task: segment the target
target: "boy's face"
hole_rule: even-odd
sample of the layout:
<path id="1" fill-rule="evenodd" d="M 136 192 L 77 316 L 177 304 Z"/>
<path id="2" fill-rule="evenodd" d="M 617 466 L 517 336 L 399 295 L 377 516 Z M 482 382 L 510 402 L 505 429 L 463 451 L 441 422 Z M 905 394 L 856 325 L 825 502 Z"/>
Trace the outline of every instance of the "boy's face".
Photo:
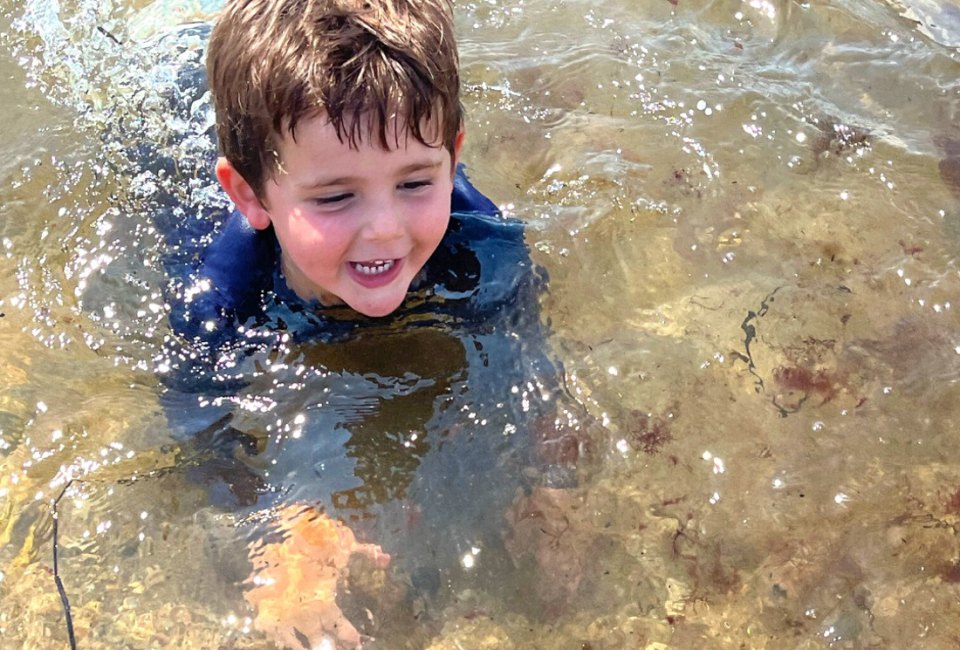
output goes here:
<path id="1" fill-rule="evenodd" d="M 356 150 L 339 140 L 334 128 L 323 115 L 298 123 L 295 141 L 287 134 L 278 147 L 282 169 L 265 183 L 262 206 L 249 186 L 223 158 L 218 162 L 217 175 L 227 192 L 254 228 L 263 229 L 272 223 L 282 251 L 282 267 L 289 286 L 303 299 L 318 299 L 325 305 L 344 303 L 366 316 L 386 316 L 401 305 L 410 285 L 439 244 L 449 223 L 452 182 L 463 134 L 458 136 L 453 157 L 445 147 L 427 147 L 412 137 L 400 139 L 400 147 L 388 151 L 367 139 Z M 388 132 L 388 142 L 394 142 L 393 134 Z"/>

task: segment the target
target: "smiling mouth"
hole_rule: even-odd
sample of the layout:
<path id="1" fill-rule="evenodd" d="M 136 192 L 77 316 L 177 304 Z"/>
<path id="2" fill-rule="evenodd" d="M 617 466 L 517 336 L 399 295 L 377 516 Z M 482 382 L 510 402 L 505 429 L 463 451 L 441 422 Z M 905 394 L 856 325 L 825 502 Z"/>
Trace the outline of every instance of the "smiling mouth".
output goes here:
<path id="1" fill-rule="evenodd" d="M 359 273 L 366 276 L 376 276 L 390 271 L 395 265 L 398 260 L 373 260 L 368 262 L 350 262 L 350 265 Z"/>

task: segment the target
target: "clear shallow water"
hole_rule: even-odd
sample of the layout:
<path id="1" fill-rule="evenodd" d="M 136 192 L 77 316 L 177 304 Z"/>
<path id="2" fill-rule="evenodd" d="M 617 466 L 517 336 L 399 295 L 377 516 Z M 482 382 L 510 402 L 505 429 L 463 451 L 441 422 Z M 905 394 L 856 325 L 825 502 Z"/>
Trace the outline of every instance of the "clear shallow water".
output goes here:
<path id="1" fill-rule="evenodd" d="M 427 594 L 431 578 L 359 568 L 339 604 L 350 622 L 375 637 L 369 647 L 676 647 L 954 647 L 960 631 L 955 615 L 960 588 L 956 535 L 960 514 L 957 418 L 960 179 L 960 31 L 956 3 L 578 3 L 460 4 L 458 15 L 469 121 L 467 163 L 476 184 L 526 222 L 533 255 L 551 274 L 542 309 L 569 389 L 602 426 L 588 429 L 576 489 L 535 492 L 487 520 L 476 570 L 442 571 L 443 597 L 410 600 L 396 582 Z M 266 647 L 261 635 L 244 631 L 254 613 L 243 597 L 247 543 L 271 534 L 274 524 L 247 503 L 266 490 L 245 456 L 213 473 L 163 413 L 157 374 L 165 329 L 159 237 L 148 225 L 150 177 L 135 177 L 123 152 L 138 136 L 160 141 L 168 130 L 155 89 L 167 82 L 134 40 L 205 7 L 37 2 L 3 4 L 6 54 L 0 64 L 5 111 L 0 266 L 0 422 L 4 457 L 0 483 L 0 635 L 4 647 L 66 647 L 64 618 L 51 573 L 51 500 L 76 477 L 60 506 L 61 569 L 82 647 Z M 410 432 L 430 420 L 435 399 L 457 384 L 463 351 L 428 337 L 392 338 L 392 350 L 296 348 L 254 362 L 281 362 L 238 397 L 232 427 L 267 442 L 265 460 L 324 452 L 320 443 L 270 437 L 303 412 L 320 412 L 318 393 L 355 381 L 338 406 L 371 432 Z M 387 545 L 398 556 L 429 537 L 403 509 L 382 509 L 372 524 L 361 493 L 319 481 L 311 493 L 289 495 L 325 504 L 325 489 L 357 498 L 338 510 L 362 541 Z M 406 455 L 362 447 L 337 477 L 363 476 L 396 503 L 428 450 Z M 442 409 L 431 430 L 453 432 L 470 420 Z M 411 344 L 431 350 L 431 363 L 401 368 Z M 390 393 L 389 407 L 370 419 L 362 409 Z M 295 381 L 280 366 L 322 369 Z M 196 163 L 205 153 L 199 143 L 179 157 Z M 203 182 L 182 187 L 185 199 L 204 192 Z"/>

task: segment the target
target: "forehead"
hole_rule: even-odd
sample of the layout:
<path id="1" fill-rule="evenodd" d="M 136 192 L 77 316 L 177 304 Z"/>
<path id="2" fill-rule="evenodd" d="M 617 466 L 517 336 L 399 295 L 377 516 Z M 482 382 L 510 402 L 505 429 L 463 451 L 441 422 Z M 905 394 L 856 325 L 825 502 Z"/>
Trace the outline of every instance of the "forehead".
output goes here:
<path id="1" fill-rule="evenodd" d="M 409 117 L 396 113 L 382 117 L 374 110 L 332 120 L 326 112 L 318 111 L 301 118 L 293 125 L 288 119 L 278 143 L 278 152 L 282 157 L 284 149 L 307 146 L 337 149 L 345 146 L 353 150 L 374 146 L 388 152 L 393 150 L 405 148 L 413 141 L 427 146 L 440 148 L 443 144 L 443 126 L 439 112 L 434 112 L 433 116 L 421 120 L 417 132 L 412 126 Z"/>
<path id="2" fill-rule="evenodd" d="M 303 190 L 347 182 L 371 182 L 379 178 L 393 178 L 408 174 L 413 170 L 445 169 L 453 160 L 440 141 L 428 145 L 421 142 L 405 131 L 398 133 L 388 130 L 390 146 L 384 147 L 375 137 L 362 140 L 354 146 L 339 137 L 333 124 L 322 115 L 302 122 L 296 127 L 295 138 L 289 134 L 278 143 L 276 174 L 271 175 L 274 182 L 283 184 L 290 183 Z"/>

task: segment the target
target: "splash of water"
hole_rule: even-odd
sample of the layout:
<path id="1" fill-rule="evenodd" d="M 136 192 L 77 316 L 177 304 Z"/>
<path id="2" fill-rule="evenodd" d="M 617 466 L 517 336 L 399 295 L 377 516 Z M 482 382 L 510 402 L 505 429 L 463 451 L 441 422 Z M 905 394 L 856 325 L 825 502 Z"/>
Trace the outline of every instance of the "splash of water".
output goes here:
<path id="1" fill-rule="evenodd" d="M 46 225 L 35 239 L 23 236 L 8 254 L 18 260 L 16 274 L 20 292 L 11 299 L 11 305 L 32 314 L 31 334 L 48 347 L 65 347 L 79 341 L 98 351 L 111 342 L 119 360 L 146 367 L 155 353 L 166 312 L 161 264 L 161 239 L 153 223 L 158 210 L 175 206 L 176 217 L 201 219 L 205 207 L 225 207 L 210 173 L 217 146 L 212 135 L 213 113 L 209 93 L 197 92 L 197 83 L 183 89 L 183 74 L 201 74 L 205 28 L 170 30 L 176 20 L 208 17 L 219 2 L 154 2 L 138 12 L 126 2 L 49 1 L 28 3 L 12 21 L 13 31 L 4 37 L 26 71 L 28 85 L 39 88 L 50 102 L 76 118 L 68 135 L 58 141 L 47 167 L 54 172 L 42 177 L 27 169 L 17 184 L 27 194 L 41 193 L 48 199 L 35 218 Z M 79 319 L 86 321 L 73 327 L 63 325 Z M 209 232 L 211 224 L 194 230 Z"/>

